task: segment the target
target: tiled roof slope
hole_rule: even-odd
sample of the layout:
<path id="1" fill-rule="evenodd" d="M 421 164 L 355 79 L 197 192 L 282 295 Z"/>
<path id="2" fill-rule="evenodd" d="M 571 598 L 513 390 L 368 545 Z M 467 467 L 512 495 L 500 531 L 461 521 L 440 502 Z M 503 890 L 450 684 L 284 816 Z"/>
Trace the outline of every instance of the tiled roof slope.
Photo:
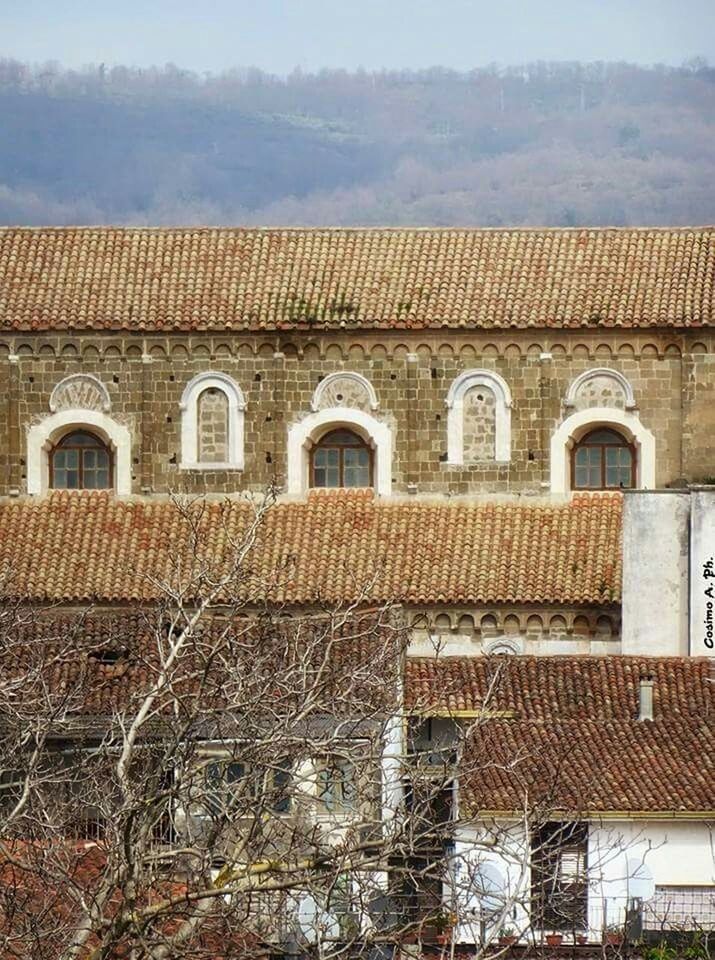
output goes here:
<path id="1" fill-rule="evenodd" d="M 402 618 L 385 609 L 366 612 L 343 612 L 340 616 L 292 617 L 282 620 L 277 610 L 273 617 L 214 617 L 206 613 L 186 640 L 180 659 L 168 672 L 170 680 L 154 707 L 153 716 L 174 708 L 179 695 L 186 710 L 217 723 L 226 705 L 271 703 L 271 710 L 306 711 L 307 696 L 312 696 L 314 713 L 326 706 L 363 711 L 364 717 L 389 709 L 389 690 L 397 690 L 397 674 L 401 669 L 407 634 Z M 24 700 L 50 716 L 104 718 L 117 711 L 136 709 L 163 670 L 168 643 L 167 612 L 162 606 L 128 614 L 73 612 L 64 614 L 8 617 L 0 630 L 0 673 L 6 684 L 16 679 L 22 686 Z M 116 656 L 111 662 L 101 659 L 108 651 Z"/>
<path id="2" fill-rule="evenodd" d="M 638 714 L 639 682 L 642 677 L 653 678 L 655 713 L 669 716 L 688 715 L 704 716 L 715 707 L 710 676 L 715 680 L 715 666 L 705 659 L 616 656 L 611 657 L 533 656 L 454 657 L 441 656 L 436 658 L 410 658 L 407 669 L 407 708 L 429 712 L 478 711 L 484 708 L 496 711 L 511 710 L 520 719 L 532 722 L 551 722 L 559 720 L 589 720 L 607 721 L 633 718 Z"/>
<path id="3" fill-rule="evenodd" d="M 268 512 L 246 566 L 250 574 L 241 587 L 244 596 L 294 603 L 359 599 L 371 602 L 524 602 L 581 604 L 619 602 L 621 577 L 621 494 L 583 494 L 557 505 L 492 502 L 394 502 L 374 500 L 369 491 L 312 494 L 306 502 L 278 502 Z M 186 589 L 203 561 L 215 571 L 227 568 L 254 511 L 244 500 L 197 501 L 183 512 L 172 501 L 127 501 L 105 493 L 55 493 L 44 499 L 0 502 L 0 575 L 5 571 L 6 594 L 49 601 L 143 601 L 163 596 L 162 582 Z"/>
<path id="4" fill-rule="evenodd" d="M 671 229 L 543 229 L 539 230 L 431 229 L 229 229 L 11 228 L 0 229 L 0 329 L 35 330 L 69 329 L 170 331 L 174 330 L 376 328 L 640 327 L 645 326 L 695 327 L 715 323 L 715 228 Z"/>
<path id="5" fill-rule="evenodd" d="M 573 814 L 617 812 L 633 814 L 642 812 L 670 814 L 705 813 L 715 819 L 715 732 L 712 721 L 691 717 L 648 722 L 575 720 L 546 725 L 494 720 L 479 726 L 470 740 L 464 759 L 464 770 L 460 779 L 463 801 L 469 810 L 503 811 L 524 810 L 525 800 L 545 811 L 566 811 Z"/>
<path id="6" fill-rule="evenodd" d="M 442 660 L 408 660 L 407 696 L 414 709 L 486 709 L 485 718 L 478 721 L 469 736 L 461 763 L 460 782 L 464 807 L 475 815 L 479 811 L 513 811 L 523 809 L 526 797 L 548 816 L 548 811 L 588 812 L 715 813 L 715 671 L 707 659 L 645 658 L 617 656 L 606 658 L 550 657 L 446 658 Z M 642 676 L 654 679 L 654 722 L 638 720 L 638 682 Z M 515 711 L 511 720 L 498 713 L 505 710 Z"/>

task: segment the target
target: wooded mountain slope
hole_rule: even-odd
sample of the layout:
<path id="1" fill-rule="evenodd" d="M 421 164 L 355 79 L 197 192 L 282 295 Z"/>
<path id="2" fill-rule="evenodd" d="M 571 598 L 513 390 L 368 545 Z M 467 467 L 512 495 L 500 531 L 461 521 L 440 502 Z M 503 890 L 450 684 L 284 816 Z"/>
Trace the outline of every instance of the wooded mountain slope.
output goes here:
<path id="1" fill-rule="evenodd" d="M 251 69 L 202 78 L 172 66 L 154 70 L 94 67 L 78 73 L 54 65 L 32 68 L 12 60 L 0 60 L 0 224 L 34 224 L 459 225 L 463 226 L 676 225 L 715 223 L 715 70 L 697 62 L 679 69 L 621 64 L 541 64 L 511 68 L 490 68 L 462 74 L 438 68 L 417 73 L 294 73 L 281 80 Z"/>

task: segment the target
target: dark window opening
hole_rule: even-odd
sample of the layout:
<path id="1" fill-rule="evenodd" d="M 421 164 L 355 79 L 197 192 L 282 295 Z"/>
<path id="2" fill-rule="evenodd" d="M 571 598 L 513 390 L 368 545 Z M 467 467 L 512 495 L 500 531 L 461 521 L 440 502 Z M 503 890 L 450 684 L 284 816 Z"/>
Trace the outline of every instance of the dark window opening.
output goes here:
<path id="1" fill-rule="evenodd" d="M 61 439 L 50 452 L 50 487 L 57 489 L 106 489 L 112 486 L 112 458 L 109 449 L 97 436 L 84 431 L 74 431 Z"/>
<path id="2" fill-rule="evenodd" d="M 532 922 L 537 928 L 556 931 L 586 930 L 588 906 L 587 859 L 588 827 L 582 823 L 552 823 L 545 824 L 532 834 L 531 877 Z"/>
<path id="3" fill-rule="evenodd" d="M 92 650 L 88 653 L 89 658 L 99 663 L 106 665 L 115 665 L 127 659 L 128 651 L 124 648 L 111 648 L 100 648 Z"/>
<path id="4" fill-rule="evenodd" d="M 352 431 L 342 428 L 331 431 L 322 437 L 311 452 L 311 486 L 320 488 L 357 487 L 372 487 L 373 458 L 371 449 L 365 441 Z"/>
<path id="5" fill-rule="evenodd" d="M 279 761 L 275 766 L 267 767 L 251 765 L 228 758 L 217 757 L 205 767 L 204 806 L 208 814 L 214 816 L 230 815 L 236 817 L 252 815 L 259 809 L 276 813 L 289 813 L 291 806 L 292 766 L 289 760 Z"/>
<path id="6" fill-rule="evenodd" d="M 585 435 L 572 449 L 572 489 L 594 490 L 634 488 L 636 484 L 636 459 L 634 447 L 628 443 L 622 435 L 612 429 L 598 428 Z"/>

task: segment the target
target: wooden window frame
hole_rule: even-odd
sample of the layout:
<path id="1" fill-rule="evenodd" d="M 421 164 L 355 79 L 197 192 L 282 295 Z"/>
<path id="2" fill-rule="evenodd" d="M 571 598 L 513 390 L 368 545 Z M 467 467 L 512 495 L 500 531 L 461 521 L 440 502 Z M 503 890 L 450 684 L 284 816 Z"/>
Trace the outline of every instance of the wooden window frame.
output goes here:
<path id="1" fill-rule="evenodd" d="M 114 490 L 114 457 L 110 446 L 106 443 L 91 430 L 78 427 L 63 435 L 49 450 L 49 489 L 80 490 Z M 108 455 L 108 485 L 103 488 L 88 488 L 83 485 L 84 473 L 83 456 L 78 457 L 78 471 L 80 482 L 76 488 L 55 488 L 54 481 L 55 468 L 54 463 L 55 454 L 60 447 L 64 449 L 73 449 L 81 451 L 93 448 L 86 446 L 74 446 L 70 444 L 63 446 L 68 439 L 79 433 L 84 433 L 94 438 L 97 443 L 97 448 L 102 448 Z"/>
<path id="2" fill-rule="evenodd" d="M 313 446 L 310 452 L 310 488 L 315 489 L 362 489 L 355 487 L 346 488 L 344 480 L 344 449 L 366 449 L 368 454 L 368 488 L 374 488 L 374 452 L 370 445 L 353 430 L 348 427 L 336 426 L 327 431 Z M 327 449 L 337 449 L 339 453 L 339 484 L 335 487 L 318 487 L 315 482 L 315 456 L 318 451 Z M 322 442 L 340 429 L 351 434 L 356 438 L 355 444 L 326 444 L 324 447 Z"/>
<path id="3" fill-rule="evenodd" d="M 636 489 L 637 463 L 637 454 L 634 444 L 628 442 L 618 430 L 606 425 L 607 426 L 595 426 L 584 435 L 583 439 L 575 443 L 571 449 L 570 454 L 571 482 L 571 490 L 576 492 L 585 491 L 613 491 L 625 489 Z M 630 487 L 612 486 L 606 486 L 606 458 L 603 452 L 608 449 L 625 449 L 629 449 L 631 456 L 631 480 Z M 585 448 L 596 448 L 601 450 L 602 454 L 600 467 L 601 471 L 601 486 L 576 486 L 576 455 L 578 451 Z M 599 430 L 608 430 L 619 435 L 623 440 L 623 444 L 588 443 L 588 437 Z"/>

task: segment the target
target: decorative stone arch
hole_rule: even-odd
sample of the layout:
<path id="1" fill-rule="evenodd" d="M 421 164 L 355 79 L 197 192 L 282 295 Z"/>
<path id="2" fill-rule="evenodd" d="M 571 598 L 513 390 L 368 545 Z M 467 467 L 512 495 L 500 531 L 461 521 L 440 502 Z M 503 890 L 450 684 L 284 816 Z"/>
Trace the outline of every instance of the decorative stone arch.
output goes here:
<path id="1" fill-rule="evenodd" d="M 49 451 L 66 433 L 84 429 L 97 435 L 111 449 L 114 465 L 114 488 L 118 495 L 129 495 L 131 491 L 131 437 L 129 429 L 101 411 L 77 408 L 60 410 L 27 429 L 27 494 L 39 495 L 46 492 L 49 486 Z"/>
<path id="2" fill-rule="evenodd" d="M 640 489 L 653 489 L 655 485 L 655 437 L 641 422 L 636 412 L 607 407 L 594 407 L 575 412 L 565 419 L 553 434 L 551 440 L 551 452 L 550 484 L 552 493 L 565 493 L 570 491 L 570 452 L 573 446 L 590 431 L 600 426 L 611 427 L 624 435 L 636 449 L 636 486 Z"/>
<path id="3" fill-rule="evenodd" d="M 373 386 L 365 377 L 358 373 L 350 371 L 337 371 L 326 376 L 315 389 L 311 404 L 311 411 L 316 412 L 323 408 L 352 407 L 366 411 L 377 411 L 379 404 L 376 393 Z"/>
<path id="4" fill-rule="evenodd" d="M 483 386 L 492 391 L 496 399 L 495 414 L 495 454 L 494 458 L 496 462 L 508 462 L 511 458 L 511 414 L 512 398 L 508 383 L 498 374 L 490 370 L 477 369 L 463 372 L 452 382 L 445 401 L 448 411 L 447 419 L 448 463 L 459 465 L 464 465 L 464 437 L 463 426 L 464 398 L 468 391 L 474 387 Z"/>
<path id="5" fill-rule="evenodd" d="M 181 469 L 199 470 L 234 469 L 244 469 L 244 413 L 246 402 L 239 386 L 230 376 L 217 372 L 206 372 L 196 376 L 186 385 L 180 401 L 181 419 Z M 198 412 L 198 401 L 202 393 L 209 389 L 218 389 L 226 396 L 228 404 L 228 456 L 225 462 L 199 462 Z"/>
<path id="6" fill-rule="evenodd" d="M 563 405 L 568 409 L 572 409 L 576 407 L 579 395 L 584 386 L 591 380 L 598 378 L 607 378 L 613 380 L 623 392 L 625 411 L 632 411 L 636 409 L 636 404 L 632 386 L 625 376 L 620 371 L 610 368 L 601 367 L 590 369 L 581 374 L 572 381 L 568 389 Z"/>
<path id="7" fill-rule="evenodd" d="M 390 496 L 392 486 L 392 432 L 389 426 L 363 411 L 347 407 L 334 407 L 315 411 L 292 425 L 288 429 L 287 493 L 302 494 L 309 488 L 309 468 L 310 450 L 326 432 L 341 427 L 353 430 L 367 442 L 373 450 L 374 460 L 373 480 L 376 493 L 381 496 Z"/>
<path id="8" fill-rule="evenodd" d="M 504 635 L 491 638 L 483 642 L 483 650 L 484 654 L 489 655 L 505 654 L 512 655 L 518 655 L 523 653 L 523 643 L 520 638 L 510 637 Z"/>
<path id="9" fill-rule="evenodd" d="M 68 376 L 55 385 L 49 398 L 49 408 L 52 413 L 68 409 L 90 409 L 108 413 L 111 407 L 110 397 L 106 387 L 98 377 L 85 373 L 77 373 Z"/>

